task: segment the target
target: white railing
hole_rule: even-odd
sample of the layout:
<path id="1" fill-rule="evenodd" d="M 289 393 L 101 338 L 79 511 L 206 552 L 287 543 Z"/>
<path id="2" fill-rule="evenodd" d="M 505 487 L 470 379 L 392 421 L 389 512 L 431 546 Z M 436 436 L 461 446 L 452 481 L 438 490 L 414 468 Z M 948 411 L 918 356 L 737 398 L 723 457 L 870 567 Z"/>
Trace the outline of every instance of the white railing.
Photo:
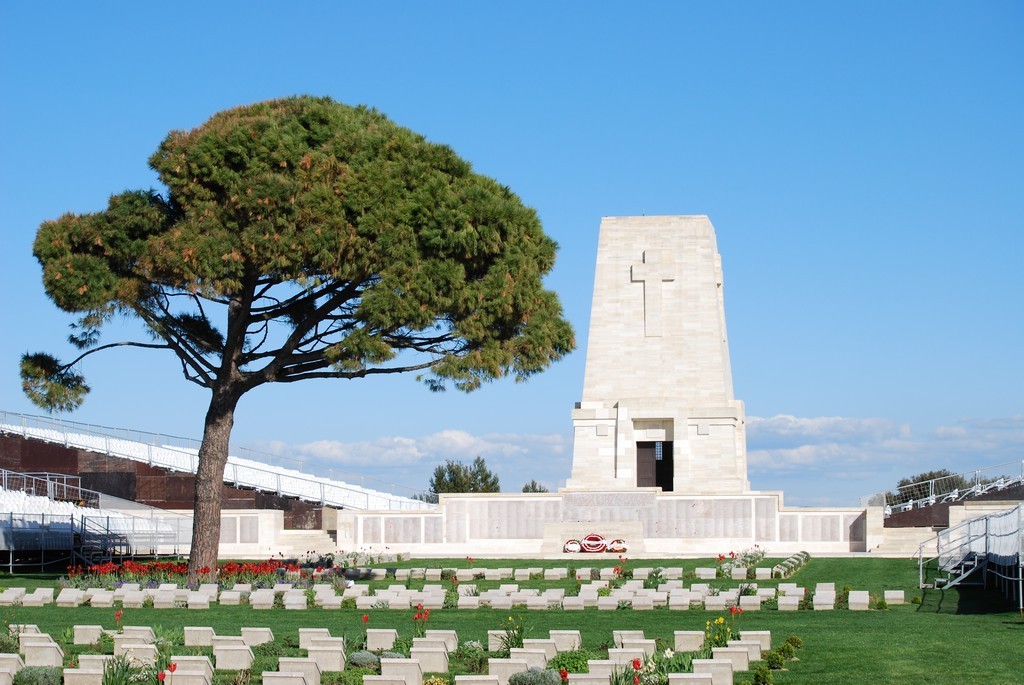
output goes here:
<path id="1" fill-rule="evenodd" d="M 862 506 L 883 506 L 886 518 L 894 512 L 908 511 L 937 504 L 957 502 L 1024 484 L 1024 459 L 914 483 L 898 487 L 894 492 L 884 491 L 860 498 Z"/>
<path id="2" fill-rule="evenodd" d="M 1024 612 L 1024 549 L 1024 504 L 1020 504 L 1012 509 L 967 520 L 958 525 L 941 531 L 932 539 L 921 544 L 918 551 L 919 569 L 919 583 L 922 588 L 925 583 L 925 567 L 934 560 L 939 570 L 947 572 L 960 567 L 968 560 L 983 564 L 985 574 L 995 575 L 1005 583 L 1016 586 L 1015 592 L 1019 608 Z M 934 555 L 925 556 L 925 548 L 935 544 Z"/>
<path id="3" fill-rule="evenodd" d="M 60 444 L 142 462 L 156 467 L 193 473 L 197 472 L 199 442 L 191 439 L 77 423 L 43 417 L 0 411 L 0 431 Z M 435 508 L 431 504 L 338 481 L 235 456 L 229 456 L 223 479 L 227 483 L 298 498 L 327 506 L 352 509 L 413 510 Z"/>

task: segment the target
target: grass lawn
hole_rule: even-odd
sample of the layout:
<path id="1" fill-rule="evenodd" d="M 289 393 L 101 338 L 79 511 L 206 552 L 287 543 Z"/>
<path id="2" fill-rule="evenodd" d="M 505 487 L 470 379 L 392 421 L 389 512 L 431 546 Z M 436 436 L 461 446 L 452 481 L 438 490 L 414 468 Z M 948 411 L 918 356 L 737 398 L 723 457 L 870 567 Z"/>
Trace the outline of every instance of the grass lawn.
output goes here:
<path id="1" fill-rule="evenodd" d="M 805 643 L 787 671 L 775 672 L 776 684 L 883 683 L 891 682 L 1019 684 L 1024 681 L 1020 650 L 1024 642 L 1024 622 L 1015 610 L 993 593 L 925 590 L 921 605 L 907 604 L 882 611 L 854 612 L 848 610 L 783 612 L 775 611 L 746 612 L 738 619 L 738 629 L 771 630 L 774 645 L 795 634 Z M 187 626 L 212 626 L 218 635 L 238 635 L 242 626 L 271 626 L 278 641 L 297 642 L 299 627 L 328 627 L 335 636 L 361 637 L 365 628 L 396 628 L 402 637 L 414 634 L 413 611 L 392 610 L 288 611 L 212 605 L 210 610 L 164 609 L 124 609 L 124 625 L 147 625 L 169 629 Z M 643 629 L 647 636 L 671 641 L 674 630 L 700 630 L 720 613 L 699 611 L 530 611 L 523 609 L 510 612 L 526 624 L 526 637 L 545 637 L 549 629 L 579 629 L 587 649 L 611 643 L 613 629 Z M 908 600 L 918 594 L 916 562 L 900 559 L 813 559 L 788 580 L 812 588 L 816 582 L 830 582 L 879 595 L 886 589 L 905 589 Z M 1 607 L 0 616 L 6 623 L 33 623 L 56 638 L 73 624 L 95 624 L 115 628 L 114 609 L 85 607 L 69 609 L 50 606 L 39 608 Z M 498 629 L 510 613 L 491 609 L 468 610 L 445 609 L 431 612 L 428 628 L 457 630 L 460 640 L 486 640 L 486 631 Z M 0 575 L 3 587 L 53 585 L 54 577 Z M 699 565 L 710 565 L 706 560 L 664 560 L 656 563 L 645 560 L 629 562 L 634 566 L 682 565 L 689 571 Z M 473 566 L 551 566 L 552 562 L 478 560 Z M 575 594 L 575 582 L 519 581 L 520 587 L 566 587 L 569 594 Z M 466 567 L 466 560 L 416 560 L 412 566 Z M 736 683 L 752 681 L 752 673 L 737 674 Z M 596 561 L 578 566 L 605 566 L 612 562 Z M 717 581 L 721 587 L 735 586 L 736 581 Z M 475 581 L 481 589 L 498 584 Z M 390 580 L 371 584 L 384 587 L 395 582 Z M 759 581 L 759 586 L 773 585 L 779 581 Z M 370 618 L 365 625 L 360 618 L 365 612 Z"/>

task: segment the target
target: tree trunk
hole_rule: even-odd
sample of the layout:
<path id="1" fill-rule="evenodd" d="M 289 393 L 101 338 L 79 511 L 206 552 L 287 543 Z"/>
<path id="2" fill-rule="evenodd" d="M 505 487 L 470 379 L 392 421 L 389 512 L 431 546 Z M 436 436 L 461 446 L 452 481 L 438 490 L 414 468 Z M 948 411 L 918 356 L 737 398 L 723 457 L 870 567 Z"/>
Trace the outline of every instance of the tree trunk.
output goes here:
<path id="1" fill-rule="evenodd" d="M 233 416 L 240 394 L 230 389 L 215 389 L 205 420 L 203 439 L 198 456 L 198 465 L 195 484 L 193 531 L 188 570 L 189 582 L 202 580 L 203 570 L 215 571 L 217 564 L 221 524 L 221 504 L 224 472 L 228 456 L 230 435 L 233 427 Z"/>

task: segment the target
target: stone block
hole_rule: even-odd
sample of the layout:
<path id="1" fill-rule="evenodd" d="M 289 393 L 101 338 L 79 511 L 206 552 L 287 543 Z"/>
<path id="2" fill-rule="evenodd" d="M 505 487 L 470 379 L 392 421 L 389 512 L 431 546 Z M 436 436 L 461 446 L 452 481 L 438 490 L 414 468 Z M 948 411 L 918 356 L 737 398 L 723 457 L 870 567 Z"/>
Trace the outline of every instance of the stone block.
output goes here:
<path id="1" fill-rule="evenodd" d="M 870 595 L 868 591 L 851 591 L 848 596 L 848 609 L 855 611 L 866 611 L 870 609 Z"/>
<path id="2" fill-rule="evenodd" d="M 758 580 L 770 580 L 772 577 L 772 567 L 755 567 L 755 578 Z"/>
<path id="3" fill-rule="evenodd" d="M 801 596 L 794 595 L 784 595 L 778 598 L 778 611 L 797 611 L 802 600 Z"/>
<path id="4" fill-rule="evenodd" d="M 734 580 L 741 580 L 746 579 L 747 575 L 747 569 L 743 567 L 734 567 L 731 571 L 731 578 Z"/>
<path id="5" fill-rule="evenodd" d="M 761 659 L 761 652 L 760 641 L 756 640 L 750 640 L 742 639 L 740 640 L 729 640 L 727 644 L 728 647 L 739 648 L 743 648 L 747 650 L 748 654 L 748 661 L 755 661 Z"/>
<path id="6" fill-rule="evenodd" d="M 321 672 L 328 671 L 343 671 L 345 663 L 345 653 L 343 649 L 339 649 L 334 646 L 311 646 L 307 648 L 307 656 L 315 660 Z"/>
<path id="7" fill-rule="evenodd" d="M 25 667 L 24 661 L 19 654 L 9 653 L 0 653 L 0 669 L 5 669 L 15 673 Z"/>
<path id="8" fill-rule="evenodd" d="M 568 611 L 582 611 L 584 608 L 584 599 L 581 597 L 573 597 L 565 597 L 562 601 L 562 609 Z"/>
<path id="9" fill-rule="evenodd" d="M 63 588 L 57 596 L 56 603 L 58 607 L 69 608 L 80 606 L 85 601 L 85 593 L 80 590 L 72 588 Z"/>
<path id="10" fill-rule="evenodd" d="M 704 631 L 674 631 L 674 647 L 675 651 L 686 652 L 694 652 L 700 650 L 705 638 Z"/>
<path id="11" fill-rule="evenodd" d="M 884 601 L 889 605 L 903 605 L 905 602 L 905 594 L 904 590 L 885 590 L 883 596 Z"/>
<path id="12" fill-rule="evenodd" d="M 213 627 L 200 627 L 186 626 L 184 629 L 184 646 L 212 646 L 215 633 Z"/>
<path id="13" fill-rule="evenodd" d="M 121 653 L 132 661 L 145 666 L 155 666 L 158 654 L 156 645 L 144 643 L 126 643 L 123 647 Z"/>
<path id="14" fill-rule="evenodd" d="M 713 685 L 733 685 L 733 667 L 732 662 L 727 660 L 707 659 L 694 659 L 692 663 L 694 674 L 708 674 L 711 676 Z"/>
<path id="15" fill-rule="evenodd" d="M 113 591 L 97 590 L 91 595 L 89 602 L 92 607 L 108 608 L 113 607 L 114 599 Z"/>
<path id="16" fill-rule="evenodd" d="M 175 673 L 167 675 L 165 681 L 164 685 L 211 685 L 212 678 L 202 673 L 194 672 L 186 672 L 176 671 Z"/>
<path id="17" fill-rule="evenodd" d="M 419 661 L 415 659 L 405 659 L 385 658 L 381 660 L 381 675 L 386 677 L 402 679 L 407 685 L 422 685 L 423 675 L 423 670 Z"/>
<path id="18" fill-rule="evenodd" d="M 740 596 L 738 606 L 744 611 L 759 611 L 761 608 L 761 598 L 755 595 Z"/>
<path id="19" fill-rule="evenodd" d="M 244 639 L 241 635 L 235 636 L 215 636 L 212 639 L 212 647 L 215 649 L 219 647 L 236 646 L 247 646 Z"/>
<path id="20" fill-rule="evenodd" d="M 469 596 L 459 595 L 457 602 L 457 609 L 475 609 L 480 607 L 481 603 L 481 598 L 478 596 Z"/>
<path id="21" fill-rule="evenodd" d="M 364 675 L 362 681 L 364 685 L 406 685 L 406 681 L 401 678 L 393 676 L 373 675 Z"/>
<path id="22" fill-rule="evenodd" d="M 731 663 L 733 672 L 746 671 L 749 666 L 749 651 L 744 647 L 712 647 L 713 660 L 718 661 L 725 661 Z"/>
<path id="23" fill-rule="evenodd" d="M 146 598 L 146 592 L 139 590 L 125 591 L 122 601 L 122 606 L 126 608 L 141 608 L 144 606 Z"/>
<path id="24" fill-rule="evenodd" d="M 148 626 L 136 626 L 123 626 L 120 634 L 127 638 L 131 638 L 140 640 L 146 643 L 152 643 L 155 639 L 155 633 L 152 627 Z M 115 642 L 116 644 L 116 635 Z"/>
<path id="25" fill-rule="evenodd" d="M 620 648 L 610 648 L 608 651 L 608 660 L 620 665 L 630 663 L 635 659 L 645 659 L 644 649 L 634 647 L 630 648 L 622 647 Z"/>
<path id="26" fill-rule="evenodd" d="M 305 685 L 320 685 L 321 679 L 321 672 L 319 667 L 315 660 L 307 657 L 279 657 L 279 671 L 302 673 L 305 679 Z"/>
<path id="27" fill-rule="evenodd" d="M 63 685 L 102 685 L 103 679 L 103 669 L 63 668 Z"/>
<path id="28" fill-rule="evenodd" d="M 570 673 L 568 677 L 568 681 L 569 685 L 609 685 L 610 681 L 610 676 L 591 673 L 580 674 Z"/>
<path id="29" fill-rule="evenodd" d="M 608 596 L 603 597 L 598 597 L 597 604 L 597 608 L 600 610 L 616 610 L 618 607 L 618 599 Z"/>
<path id="30" fill-rule="evenodd" d="M 251 668 L 253 657 L 253 653 L 250 647 L 243 645 L 227 645 L 213 648 L 215 670 L 247 670 Z"/>
<path id="31" fill-rule="evenodd" d="M 634 610 L 654 610 L 654 602 L 653 597 L 646 595 L 635 595 L 631 602 L 631 608 Z"/>
<path id="32" fill-rule="evenodd" d="M 299 648 L 306 649 L 311 646 L 314 639 L 329 638 L 331 637 L 330 630 L 326 628 L 299 628 Z"/>
<path id="33" fill-rule="evenodd" d="M 414 647 L 410 649 L 410 656 L 411 660 L 418 660 L 422 671 L 428 673 L 447 673 L 449 668 L 448 651 L 442 647 L 438 648 L 428 647 Z"/>
<path id="34" fill-rule="evenodd" d="M 456 675 L 454 681 L 456 685 L 499 685 L 499 680 L 496 676 L 486 675 Z"/>
<path id="35" fill-rule="evenodd" d="M 525 660 L 515 659 L 498 659 L 492 658 L 488 660 L 488 674 L 491 676 L 496 676 L 500 685 L 508 685 L 509 677 L 515 673 L 528 670 L 528 665 Z"/>
<path id="36" fill-rule="evenodd" d="M 622 649 L 629 650 L 641 650 L 645 660 L 653 656 L 656 649 L 656 641 L 653 639 L 626 638 L 622 640 Z"/>
<path id="37" fill-rule="evenodd" d="M 153 596 L 154 608 L 159 609 L 171 609 L 176 608 L 176 599 L 175 592 L 158 590 Z"/>
<path id="38" fill-rule="evenodd" d="M 513 648 L 509 650 L 510 652 L 509 658 L 513 660 L 521 660 L 527 663 L 528 668 L 545 668 L 547 663 L 547 657 L 545 649 L 533 649 L 524 647 L 522 648 Z"/>
<path id="39" fill-rule="evenodd" d="M 704 607 L 706 611 L 725 611 L 727 604 L 727 596 L 722 594 L 718 595 L 709 595 L 704 598 Z"/>
<path id="40" fill-rule="evenodd" d="M 262 674 L 262 681 L 264 685 L 307 685 L 306 677 L 303 673 L 295 671 L 264 671 Z"/>
<path id="41" fill-rule="evenodd" d="M 35 666 L 63 667 L 64 652 L 56 643 L 39 643 L 28 643 L 23 646 L 23 659 L 26 667 Z"/>
<path id="42" fill-rule="evenodd" d="M 588 660 L 588 670 L 591 675 L 598 676 L 609 677 L 612 675 L 612 671 L 622 666 L 617 661 L 607 660 Z"/>
<path id="43" fill-rule="evenodd" d="M 243 640 L 245 644 L 251 647 L 270 642 L 274 642 L 274 636 L 272 630 L 266 627 L 242 627 L 240 631 Z"/>
<path id="44" fill-rule="evenodd" d="M 204 676 L 208 681 L 212 681 L 214 674 L 214 668 L 210 658 L 204 655 L 171 655 L 170 662 L 175 664 L 176 668 L 175 672 L 172 677 L 176 678 L 185 674 L 194 674 Z"/>
<path id="45" fill-rule="evenodd" d="M 744 641 L 756 641 L 759 643 L 761 651 L 767 651 L 771 649 L 771 631 L 757 631 L 743 630 L 740 635 Z"/>
<path id="46" fill-rule="evenodd" d="M 443 641 L 446 650 L 452 652 L 458 649 L 459 643 L 457 632 L 455 630 L 429 629 L 424 632 L 425 638 Z"/>
<path id="47" fill-rule="evenodd" d="M 714 685 L 713 675 L 709 673 L 684 673 L 680 674 L 668 674 L 668 685 Z"/>
<path id="48" fill-rule="evenodd" d="M 531 650 L 543 650 L 545 654 L 545 668 L 547 661 L 554 658 L 558 652 L 557 644 L 554 639 L 532 638 L 525 638 L 523 641 L 524 648 Z"/>
<path id="49" fill-rule="evenodd" d="M 227 606 L 235 606 L 240 605 L 243 596 L 240 592 L 232 590 L 227 590 L 220 593 L 219 600 L 219 604 Z"/>
<path id="50" fill-rule="evenodd" d="M 708 567 L 697 567 L 695 570 L 695 575 L 698 579 L 707 580 L 712 580 L 716 578 L 717 574 L 717 569 Z"/>
<path id="51" fill-rule="evenodd" d="M 555 644 L 557 651 L 573 651 L 581 648 L 582 643 L 580 631 L 576 630 L 550 630 L 549 633 L 550 638 Z"/>
<path id="52" fill-rule="evenodd" d="M 391 650 L 398 635 L 397 630 L 393 629 L 367 629 L 366 633 L 367 643 L 366 650 L 373 651 L 380 651 Z"/>
<path id="53" fill-rule="evenodd" d="M 97 642 L 100 638 L 103 632 L 102 626 L 96 625 L 75 625 L 73 628 L 73 644 L 78 645 L 89 645 Z"/>
<path id="54" fill-rule="evenodd" d="M 114 657 L 110 654 L 79 654 L 77 660 L 79 669 L 94 670 L 103 670 L 105 663 Z"/>

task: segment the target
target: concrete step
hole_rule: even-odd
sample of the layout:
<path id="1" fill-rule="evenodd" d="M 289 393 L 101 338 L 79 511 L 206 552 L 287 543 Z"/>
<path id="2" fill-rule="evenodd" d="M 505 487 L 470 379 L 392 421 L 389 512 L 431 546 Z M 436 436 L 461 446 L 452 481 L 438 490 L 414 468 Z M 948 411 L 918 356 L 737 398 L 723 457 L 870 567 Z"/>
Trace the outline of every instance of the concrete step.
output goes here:
<path id="1" fill-rule="evenodd" d="M 293 530 L 287 529 L 278 532 L 275 539 L 276 547 L 286 557 L 301 557 L 307 553 L 318 554 L 324 554 L 335 551 L 336 547 L 335 540 L 324 530 Z"/>

